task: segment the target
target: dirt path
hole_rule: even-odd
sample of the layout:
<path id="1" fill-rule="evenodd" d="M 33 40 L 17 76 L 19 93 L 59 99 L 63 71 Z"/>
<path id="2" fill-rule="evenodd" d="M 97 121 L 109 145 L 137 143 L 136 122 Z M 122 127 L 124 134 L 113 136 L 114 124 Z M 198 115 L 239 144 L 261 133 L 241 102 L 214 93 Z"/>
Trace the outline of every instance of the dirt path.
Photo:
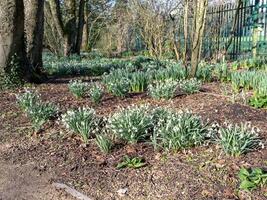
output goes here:
<path id="1" fill-rule="evenodd" d="M 68 194 L 63 191 L 59 191 L 55 189 L 49 181 L 51 177 L 45 173 L 40 174 L 37 170 L 34 169 L 35 167 L 34 163 L 24 162 L 27 163 L 22 165 L 18 164 L 14 164 L 10 162 L 2 160 L 2 156 L 1 155 L 11 147 L 10 143 L 6 141 L 2 140 L 3 135 L 8 133 L 5 129 L 1 127 L 0 134 L 0 200 L 75 200 L 68 195 Z"/>
<path id="2" fill-rule="evenodd" d="M 13 126 L 11 122 L 13 120 L 8 120 L 10 115 L 14 116 L 13 122 L 18 123 L 17 112 L 11 109 L 15 109 L 11 106 L 10 107 L 11 98 L 14 94 L 9 94 L 5 100 L 6 101 L 2 101 L 2 106 L 0 110 L 0 200 L 72 200 L 65 192 L 59 191 L 52 187 L 51 183 L 49 182 L 50 176 L 44 173 L 40 174 L 37 170 L 34 170 L 35 166 L 34 163 L 23 162 L 27 164 L 13 164 L 4 160 L 2 155 L 12 146 L 11 141 L 15 135 L 19 134 L 19 128 Z M 3 97 L 3 94 L 0 95 Z"/>
<path id="3" fill-rule="evenodd" d="M 39 175 L 34 169 L 33 171 L 33 165 L 29 164 L 21 166 L 17 165 L 7 164 L 6 162 L 0 161 L 0 199 L 3 200 L 62 200 L 73 200 L 63 192 L 57 190 L 52 187 L 48 180 L 48 176 L 43 175 Z"/>

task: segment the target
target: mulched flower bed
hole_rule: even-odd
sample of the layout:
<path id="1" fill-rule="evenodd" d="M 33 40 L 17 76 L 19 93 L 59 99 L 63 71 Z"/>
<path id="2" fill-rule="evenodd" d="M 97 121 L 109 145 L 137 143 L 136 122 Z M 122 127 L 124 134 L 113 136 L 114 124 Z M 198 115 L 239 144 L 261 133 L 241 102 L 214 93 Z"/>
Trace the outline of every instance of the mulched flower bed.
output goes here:
<path id="1" fill-rule="evenodd" d="M 155 152 L 151 145 L 144 143 L 133 145 L 117 144 L 111 153 L 107 155 L 101 153 L 93 141 L 85 147 L 79 138 L 69 134 L 58 121 L 49 122 L 43 130 L 36 135 L 32 134 L 29 121 L 17 106 L 15 96 L 19 91 L 0 92 L 0 142 L 6 148 L 0 148 L 0 156 L 6 160 L 18 164 L 34 163 L 35 169 L 41 173 L 48 173 L 52 175 L 51 182 L 61 182 L 69 185 L 95 199 L 153 199 L 234 199 L 265 199 L 266 187 L 249 193 L 237 190 L 239 186 L 237 175 L 240 167 L 267 167 L 267 152 L 266 148 L 235 158 L 225 155 L 219 147 L 215 145 L 194 148 L 178 152 Z M 55 103 L 63 113 L 68 109 L 87 105 L 94 108 L 99 115 L 108 115 L 116 110 L 118 106 L 127 106 L 133 104 L 149 103 L 153 105 L 167 106 L 176 109 L 188 109 L 202 116 L 206 120 L 222 123 L 226 121 L 231 123 L 250 122 L 261 130 L 260 136 L 266 140 L 267 136 L 267 111 L 254 109 L 248 106 L 230 102 L 221 92 L 219 83 L 210 83 L 203 86 L 202 92 L 188 96 L 180 95 L 171 101 L 157 101 L 153 100 L 145 94 L 132 94 L 122 99 L 106 94 L 100 105 L 96 106 L 91 103 L 89 98 L 78 100 L 71 95 L 67 88 L 68 79 L 59 79 L 49 83 L 37 85 L 36 89 L 40 92 L 43 100 Z M 127 169 L 117 170 L 115 166 L 120 162 L 125 155 L 142 157 L 146 160 L 147 166 L 139 169 Z M 116 192 L 123 188 L 127 188 L 127 193 L 123 198 Z"/>

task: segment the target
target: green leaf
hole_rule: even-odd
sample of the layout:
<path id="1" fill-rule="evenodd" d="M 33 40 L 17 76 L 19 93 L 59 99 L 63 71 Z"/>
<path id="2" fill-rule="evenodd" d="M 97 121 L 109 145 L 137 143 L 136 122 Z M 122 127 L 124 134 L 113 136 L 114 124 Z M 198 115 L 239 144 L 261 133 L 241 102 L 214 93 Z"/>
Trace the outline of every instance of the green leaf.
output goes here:
<path id="1" fill-rule="evenodd" d="M 122 169 L 127 167 L 127 163 L 123 162 L 119 163 L 118 163 L 116 167 L 118 169 Z"/>
<path id="2" fill-rule="evenodd" d="M 245 181 L 243 180 L 247 180 L 250 174 L 248 170 L 244 168 L 241 168 L 239 172 L 239 176 L 240 180 Z"/>
<path id="3" fill-rule="evenodd" d="M 251 190 L 256 188 L 256 184 L 247 180 L 245 180 L 241 182 L 240 187 L 242 189 L 247 190 Z"/>

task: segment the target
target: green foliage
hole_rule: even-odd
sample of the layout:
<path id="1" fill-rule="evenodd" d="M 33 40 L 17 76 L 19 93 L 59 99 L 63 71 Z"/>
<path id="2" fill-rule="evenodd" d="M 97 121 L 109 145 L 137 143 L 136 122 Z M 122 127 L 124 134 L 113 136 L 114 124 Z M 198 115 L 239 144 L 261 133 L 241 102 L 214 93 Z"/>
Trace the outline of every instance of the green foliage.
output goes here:
<path id="1" fill-rule="evenodd" d="M 243 88 L 246 90 L 253 89 L 256 93 L 266 95 L 267 93 L 267 76 L 266 72 L 256 71 L 236 71 L 238 72 L 233 72 L 231 75 L 231 81 L 233 89 L 237 92 L 242 88 Z"/>
<path id="2" fill-rule="evenodd" d="M 39 94 L 35 92 L 27 90 L 26 91 L 26 92 L 17 96 L 17 101 L 20 107 L 26 114 L 30 119 L 35 132 L 38 132 L 45 123 L 51 118 L 56 115 L 57 111 L 57 109 L 53 104 L 47 103 L 42 102 Z"/>
<path id="3" fill-rule="evenodd" d="M 76 134 L 79 134 L 82 138 L 85 143 L 88 143 L 88 140 L 91 135 L 98 131 L 98 121 L 99 121 L 97 117 L 94 109 L 86 107 L 81 107 L 76 110 L 68 110 L 66 114 L 62 115 L 62 121 L 66 128 L 70 130 Z"/>
<path id="4" fill-rule="evenodd" d="M 201 62 L 198 67 L 196 75 L 197 79 L 203 80 L 205 82 L 210 82 L 212 79 L 212 70 L 213 66 L 207 63 L 203 62 Z"/>
<path id="5" fill-rule="evenodd" d="M 232 156 L 239 156 L 243 154 L 247 153 L 255 149 L 260 147 L 261 141 L 257 134 L 256 129 L 249 124 L 247 123 L 241 123 L 240 125 L 234 124 L 236 125 L 229 124 L 225 127 L 221 127 L 219 131 L 219 137 L 218 141 L 219 143 L 222 147 L 225 152 L 226 153 Z"/>
<path id="6" fill-rule="evenodd" d="M 114 69 L 119 69 L 126 68 L 131 62 L 132 61 L 119 59 L 99 58 L 102 56 L 96 56 L 91 57 L 91 55 L 82 57 L 78 56 L 66 57 L 62 57 L 60 58 L 46 54 L 43 56 L 44 68 L 49 75 L 58 76 L 74 76 L 78 75 L 87 76 L 99 76 L 109 72 L 113 70 Z"/>
<path id="7" fill-rule="evenodd" d="M 143 140 L 149 135 L 149 131 L 153 125 L 153 118 L 150 114 L 150 106 L 146 105 L 136 106 L 138 105 L 132 105 L 134 106 L 129 106 L 126 108 L 120 108 L 119 111 L 109 117 L 108 122 L 108 129 L 112 131 L 117 137 L 126 141 L 130 143 L 136 143 L 139 141 Z"/>
<path id="8" fill-rule="evenodd" d="M 108 153 L 110 152 L 113 146 L 113 144 L 111 140 L 107 136 L 103 135 L 96 135 L 96 143 L 99 148 L 102 152 L 107 154 Z"/>
<path id="9" fill-rule="evenodd" d="M 163 81 L 156 81 L 148 86 L 149 93 L 152 98 L 157 99 L 172 99 L 175 95 L 175 94 L 177 87 L 178 83 L 177 82 L 170 79 Z"/>
<path id="10" fill-rule="evenodd" d="M 152 109 L 151 110 L 151 114 L 153 118 L 153 123 L 154 125 L 160 122 L 162 123 L 167 121 L 167 120 L 169 116 L 173 111 L 170 109 L 163 107 L 156 107 Z"/>
<path id="11" fill-rule="evenodd" d="M 248 70 L 266 70 L 267 68 L 267 62 L 266 58 L 262 58 L 258 57 L 257 58 L 253 58 L 238 60 L 232 63 L 231 64 L 233 70 L 245 69 Z"/>
<path id="12" fill-rule="evenodd" d="M 0 74 L 0 89 L 10 89 L 18 87 L 23 85 L 24 83 L 24 81 L 22 79 L 22 70 L 20 65 L 19 58 L 15 55 L 13 55 L 11 60 L 9 64 L 9 65 L 4 73 L 5 74 Z"/>
<path id="13" fill-rule="evenodd" d="M 104 58 L 104 55 L 100 52 L 96 51 L 92 51 L 84 55 L 85 56 L 90 59 L 99 59 Z"/>
<path id="14" fill-rule="evenodd" d="M 27 90 L 22 94 L 20 94 L 16 96 L 17 100 L 17 102 L 22 110 L 25 112 L 26 112 L 30 109 L 36 105 L 41 101 L 40 96 L 40 95 L 33 91 Z"/>
<path id="15" fill-rule="evenodd" d="M 140 71 L 136 72 L 135 72 L 131 74 L 129 82 L 130 82 L 130 90 L 133 92 L 143 92 L 147 89 L 148 85 L 148 78 L 147 73 Z"/>
<path id="16" fill-rule="evenodd" d="M 106 85 L 108 89 L 109 92 L 115 96 L 120 97 L 125 97 L 128 93 L 130 86 L 129 79 L 125 78 L 120 78 L 122 79 L 119 79 L 114 82 L 108 82 Z"/>
<path id="17" fill-rule="evenodd" d="M 240 189 L 246 190 L 249 191 L 256 189 L 259 187 L 262 187 L 267 185 L 267 172 L 266 172 L 259 168 L 254 168 L 249 170 L 244 168 L 241 168 L 238 175 L 241 182 L 240 185 Z"/>
<path id="18" fill-rule="evenodd" d="M 250 105 L 256 108 L 267 108 L 267 95 L 259 95 L 255 94 L 254 96 L 249 99 L 249 105 Z"/>
<path id="19" fill-rule="evenodd" d="M 137 169 L 145 166 L 146 164 L 144 159 L 143 158 L 135 157 L 131 158 L 127 156 L 125 156 L 122 162 L 118 164 L 116 168 L 118 169 L 129 168 Z"/>
<path id="20" fill-rule="evenodd" d="M 134 61 L 133 64 L 134 65 L 140 67 L 142 67 L 142 64 L 150 62 L 152 59 L 148 57 L 142 56 L 137 56 Z"/>
<path id="21" fill-rule="evenodd" d="M 85 97 L 89 87 L 87 83 L 82 82 L 82 80 L 71 80 L 69 84 L 68 83 L 68 87 L 71 93 L 77 98 L 83 98 Z"/>
<path id="22" fill-rule="evenodd" d="M 104 90 L 100 84 L 94 83 L 92 84 L 91 85 L 89 90 L 89 94 L 91 99 L 93 103 L 98 104 L 100 103 L 102 98 L 103 98 L 104 92 Z"/>
<path id="23" fill-rule="evenodd" d="M 115 96 L 121 97 L 125 97 L 128 93 L 130 89 L 130 85 L 129 76 L 130 78 L 129 70 L 127 69 L 122 70 L 118 69 L 120 70 L 115 70 L 111 72 L 111 73 L 104 76 L 103 77 L 103 82 L 105 85 L 108 91 Z"/>
<path id="24" fill-rule="evenodd" d="M 191 79 L 189 79 L 183 80 L 179 82 L 179 87 L 180 89 L 188 94 L 191 94 L 199 92 L 201 87 L 201 81 L 200 81 L 195 78 Z"/>
<path id="25" fill-rule="evenodd" d="M 208 126 L 205 124 L 203 124 L 200 117 L 195 115 L 190 112 L 181 112 L 177 113 L 173 112 L 167 112 L 168 114 L 164 113 L 164 117 L 159 120 L 154 129 L 153 135 L 151 136 L 151 140 L 153 145 L 155 149 L 175 150 L 179 150 L 184 149 L 202 144 L 208 136 L 209 132 Z"/>
<path id="26" fill-rule="evenodd" d="M 45 123 L 50 119 L 56 115 L 57 111 L 57 109 L 53 104 L 49 103 L 41 103 L 43 102 L 36 104 L 29 109 L 27 111 L 27 115 L 30 119 L 32 124 L 35 131 L 36 132 L 38 132 Z"/>
<path id="27" fill-rule="evenodd" d="M 259 75 L 258 80 L 257 77 L 253 79 L 253 88 L 256 95 L 258 95 L 262 96 L 267 95 L 267 73 L 262 73 L 262 75 Z"/>
<path id="28" fill-rule="evenodd" d="M 158 68 L 152 74 L 152 80 L 163 81 L 171 79 L 172 80 L 176 81 L 185 79 L 187 77 L 187 73 L 185 67 L 183 67 L 181 63 L 179 63 L 168 61 L 161 61 L 157 66 Z"/>
<path id="29" fill-rule="evenodd" d="M 228 81 L 230 79 L 230 75 L 231 75 L 230 71 L 227 65 L 227 63 L 219 63 L 215 65 L 214 74 L 217 79 L 223 82 L 224 81 Z"/>

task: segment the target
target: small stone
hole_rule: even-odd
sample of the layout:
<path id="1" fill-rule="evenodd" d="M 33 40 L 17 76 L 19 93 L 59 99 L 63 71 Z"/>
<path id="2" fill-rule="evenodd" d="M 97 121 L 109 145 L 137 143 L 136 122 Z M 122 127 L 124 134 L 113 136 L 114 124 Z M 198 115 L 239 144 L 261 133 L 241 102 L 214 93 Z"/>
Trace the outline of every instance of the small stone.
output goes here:
<path id="1" fill-rule="evenodd" d="M 128 190 L 128 188 L 122 188 L 117 191 L 117 192 L 119 196 L 125 196 L 127 194 Z"/>

